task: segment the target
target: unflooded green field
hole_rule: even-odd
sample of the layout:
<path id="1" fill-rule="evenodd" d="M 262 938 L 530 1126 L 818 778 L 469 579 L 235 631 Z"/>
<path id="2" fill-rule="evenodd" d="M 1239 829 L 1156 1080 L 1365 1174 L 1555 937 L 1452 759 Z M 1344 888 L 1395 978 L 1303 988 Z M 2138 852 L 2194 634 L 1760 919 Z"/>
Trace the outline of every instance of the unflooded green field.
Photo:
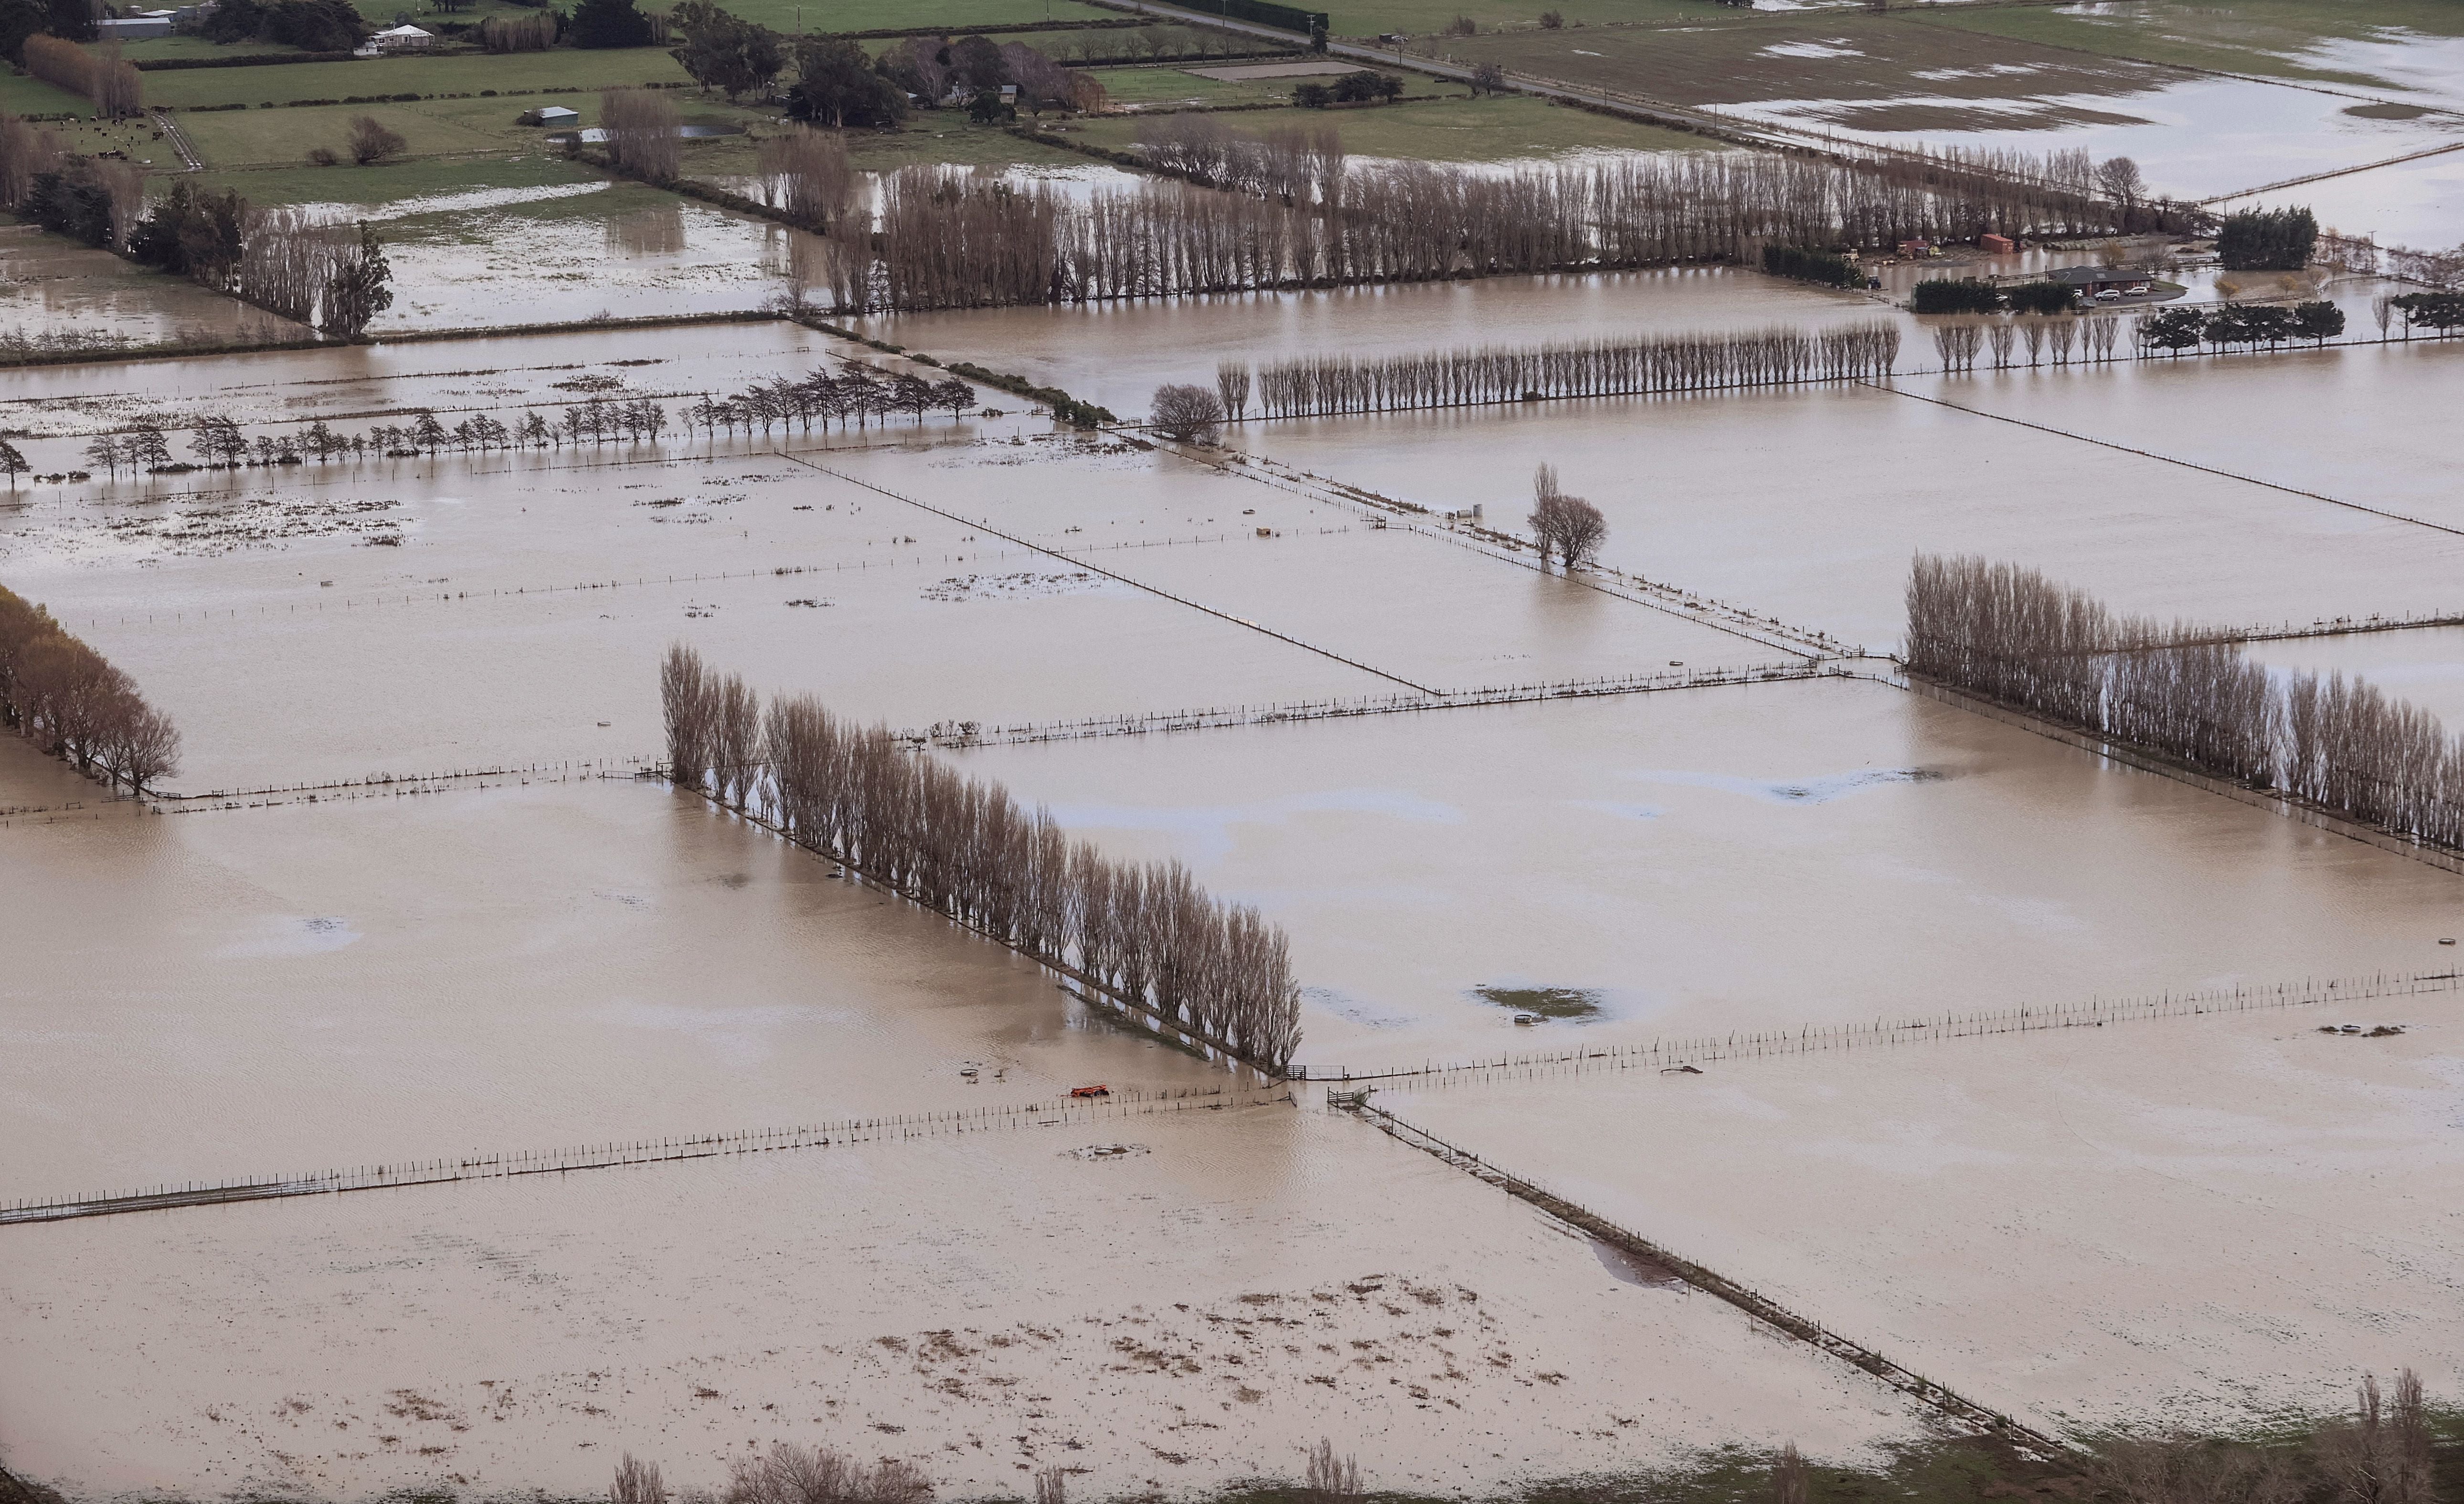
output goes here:
<path id="1" fill-rule="evenodd" d="M 1233 129 L 1257 135 L 1279 129 L 1334 129 L 1352 156 L 1458 162 L 1489 162 L 1593 151 L 1652 151 L 1714 149 L 1717 144 L 1706 139 L 1517 96 L 1474 99 L 1456 96 L 1342 110 L 1283 109 L 1240 112 L 1222 118 Z M 1133 119 L 1103 119 L 1073 125 L 1074 138 L 1116 150 L 1128 150 L 1136 141 L 1140 122 Z"/>

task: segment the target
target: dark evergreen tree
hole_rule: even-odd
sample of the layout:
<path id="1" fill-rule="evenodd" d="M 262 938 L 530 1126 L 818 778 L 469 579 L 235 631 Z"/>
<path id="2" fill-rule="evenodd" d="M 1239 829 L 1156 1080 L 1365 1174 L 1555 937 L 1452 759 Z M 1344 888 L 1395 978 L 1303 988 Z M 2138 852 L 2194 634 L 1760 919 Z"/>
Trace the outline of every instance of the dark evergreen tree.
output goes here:
<path id="1" fill-rule="evenodd" d="M 576 48 L 600 49 L 626 48 L 649 45 L 652 39 L 651 21 L 638 11 L 633 0 L 583 0 L 574 9 L 565 38 Z"/>

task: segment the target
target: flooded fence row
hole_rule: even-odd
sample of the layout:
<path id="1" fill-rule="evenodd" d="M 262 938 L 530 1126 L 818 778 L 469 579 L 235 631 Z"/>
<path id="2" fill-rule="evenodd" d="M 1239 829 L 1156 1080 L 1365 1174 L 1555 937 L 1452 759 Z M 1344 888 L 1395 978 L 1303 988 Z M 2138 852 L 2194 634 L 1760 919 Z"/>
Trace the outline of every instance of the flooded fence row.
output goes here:
<path id="1" fill-rule="evenodd" d="M 955 513 L 837 470 L 807 457 L 782 452 L 778 456 L 858 487 L 901 501 L 919 510 L 1054 559 L 1082 564 L 1091 571 L 1152 595 L 1286 643 L 1421 694 L 1437 693 L 1429 687 L 1245 618 L 1211 607 L 1131 576 L 1104 569 L 1062 550 L 1000 531 L 981 520 Z"/>
<path id="2" fill-rule="evenodd" d="M 1801 660 L 1677 672 L 1661 672 L 1490 687 L 1428 695 L 1408 694 L 1126 714 L 986 727 L 975 722 L 941 723 L 912 739 L 953 749 L 1219 729 L 1539 701 L 1854 675 L 1841 667 Z"/>
<path id="3" fill-rule="evenodd" d="M 2464 536 L 2464 529 L 2322 493 L 2312 491 L 2061 428 L 1971 407 L 1883 384 L 1863 383 L 1875 390 L 2003 423 L 2235 481 L 2452 535 Z"/>
<path id="4" fill-rule="evenodd" d="M 1430 513 L 1430 509 L 1312 472 L 1297 471 L 1257 453 L 1198 452 L 1182 446 L 1160 446 L 1230 475 L 1303 497 L 1367 512 L 1377 528 L 1400 527 L 1419 536 L 1443 541 L 1528 568 L 1541 567 L 1529 541 L 1454 516 Z M 1796 626 L 1752 609 L 1594 562 L 1569 578 L 1576 584 L 1674 614 L 1786 652 L 1803 651 L 1825 655 L 1861 656 L 1864 652 L 1819 630 Z M 1436 516 L 1442 526 L 1420 520 Z"/>
<path id="5" fill-rule="evenodd" d="M 1432 1084 L 1479 1084 L 1490 1080 L 1646 1069 L 1672 1070 L 1711 1061 L 1774 1057 L 1953 1039 L 2095 1028 L 2180 1017 L 2233 1014 L 2454 993 L 2464 986 L 2464 971 L 2391 974 L 2160 993 L 2150 996 L 1934 1014 L 1924 1017 L 1753 1030 L 1615 1045 L 1501 1054 L 1490 1059 L 1361 1071 L 1295 1064 L 1292 1078 L 1336 1083 L 1407 1079 Z"/>
<path id="6" fill-rule="evenodd" d="M 2040 1456 L 2063 1449 L 2054 1438 L 1964 1395 L 1797 1313 L 1750 1287 L 1639 1235 L 1529 1177 L 1509 1170 L 1372 1102 L 1366 1089 L 1350 1093 L 1329 1091 L 1329 1106 L 1353 1114 L 1403 1144 L 1429 1155 L 1531 1205 L 1577 1232 L 1622 1252 L 1643 1270 L 1665 1271 L 1665 1277 L 1718 1298 L 1781 1333 L 1849 1364 L 1965 1427 L 1993 1434 Z"/>
<path id="7" fill-rule="evenodd" d="M 1191 1110 L 1219 1110 L 1284 1099 L 1284 1090 L 1253 1091 L 1218 1086 L 1150 1092 L 1128 1090 L 1107 1099 L 1017 1104 L 941 1112 L 848 1118 L 828 1123 L 595 1143 L 559 1149 L 440 1158 L 300 1173 L 157 1184 L 149 1188 L 0 1204 L 0 1225 L 61 1221 L 88 1217 L 344 1192 L 499 1180 L 738 1156 L 1042 1127 L 1083 1126 Z"/>

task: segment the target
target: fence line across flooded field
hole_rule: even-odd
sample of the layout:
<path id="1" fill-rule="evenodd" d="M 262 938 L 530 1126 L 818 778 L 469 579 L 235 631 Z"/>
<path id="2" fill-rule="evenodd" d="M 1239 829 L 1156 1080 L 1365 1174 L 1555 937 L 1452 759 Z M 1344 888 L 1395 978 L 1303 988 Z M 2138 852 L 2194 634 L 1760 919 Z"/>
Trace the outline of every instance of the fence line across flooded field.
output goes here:
<path id="1" fill-rule="evenodd" d="M 974 722 L 938 723 L 923 735 L 935 746 L 954 749 L 1263 725 L 1405 713 L 1829 677 L 1864 677 L 1841 666 L 1798 659 L 1782 662 L 1700 670 L 1601 676 L 1418 695 L 1408 694 L 1115 715 L 986 727 Z"/>
<path id="2" fill-rule="evenodd" d="M 2047 1457 L 2062 1450 L 2062 1445 L 2049 1435 L 1966 1396 L 1795 1312 L 1751 1287 L 1685 1257 L 1606 1218 L 1530 1177 L 1513 1172 L 1370 1101 L 1370 1092 L 1329 1092 L 1329 1107 L 1353 1114 L 1407 1146 L 1418 1149 L 1537 1208 L 1574 1230 L 1666 1274 L 1668 1283 L 1680 1282 L 1721 1300 L 1782 1333 L 1861 1370 L 1886 1385 L 1944 1414 L 1962 1426 L 1996 1434 L 2029 1451 Z"/>
<path id="3" fill-rule="evenodd" d="M 553 1150 L 450 1157 L 304 1173 L 157 1184 L 151 1188 L 56 1198 L 21 1200 L 0 1205 L 0 1225 L 46 1222 L 301 1196 L 508 1179 L 755 1154 L 1041 1127 L 1086 1126 L 1186 1111 L 1222 1110 L 1287 1099 L 1286 1088 L 1248 1090 L 1212 1086 L 1154 1092 L 1129 1091 L 1094 1101 L 1061 1101 L 849 1118 L 824 1124 L 597 1143 Z"/>
<path id="4" fill-rule="evenodd" d="M 1338 1084 L 1409 1079 L 1433 1084 L 1479 1084 L 1487 1080 L 1644 1069 L 1673 1070 L 1703 1062 L 1781 1056 L 1948 1039 L 2079 1028 L 2196 1015 L 2239 1013 L 2456 992 L 2464 984 L 2464 970 L 2358 977 L 2171 992 L 2131 999 L 2109 999 L 1831 1025 L 1815 1025 L 1627 1044 L 1498 1054 L 1495 1058 L 1365 1071 L 1295 1064 L 1292 1078 Z"/>

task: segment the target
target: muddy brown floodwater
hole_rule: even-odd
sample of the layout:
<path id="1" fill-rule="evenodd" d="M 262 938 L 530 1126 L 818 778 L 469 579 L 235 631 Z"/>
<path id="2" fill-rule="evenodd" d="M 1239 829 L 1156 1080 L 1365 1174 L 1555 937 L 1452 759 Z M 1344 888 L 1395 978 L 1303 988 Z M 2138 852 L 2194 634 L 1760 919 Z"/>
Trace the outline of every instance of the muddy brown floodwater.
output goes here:
<path id="1" fill-rule="evenodd" d="M 1864 1340 L 1966 1394 L 1988 1395 L 2045 1427 L 2096 1429 L 2119 1425 L 2236 1426 L 2254 1412 L 2328 1412 L 2345 1402 L 2355 1373 L 2412 1364 L 2432 1392 L 2453 1392 L 2464 1314 L 2464 1149 L 2453 1117 L 2464 1073 L 2464 1000 L 2453 992 L 2343 1007 L 2201 1017 L 1811 1056 L 1713 1063 L 1699 1076 L 1640 1071 L 1379 1095 L 1384 1107 L 1512 1169 L 1539 1166 L 1551 1189 Z M 2319 1028 L 2357 1021 L 2405 1028 L 2382 1038 L 2321 1034 Z"/>
<path id="2" fill-rule="evenodd" d="M 1116 1130 L 1030 1129 L 622 1171 L 10 1229 L 10 1277 L 0 1296 L 0 1411 L 11 1418 L 11 1466 L 90 1493 L 213 1488 L 359 1498 L 409 1479 L 484 1488 L 504 1479 L 577 1496 L 601 1489 L 621 1452 L 660 1460 L 671 1485 L 722 1486 L 726 1462 L 782 1439 L 916 1461 L 947 1494 L 1015 1496 L 1037 1468 L 1063 1467 L 1089 1496 L 1193 1493 L 1254 1476 L 1298 1476 L 1304 1448 L 1328 1433 L 1386 1486 L 1469 1493 L 1569 1469 L 1613 1471 L 1674 1461 L 1693 1448 L 1795 1440 L 1829 1456 L 1925 1433 L 1906 1403 L 1840 1361 L 1773 1340 L 1735 1310 L 1689 1290 L 1636 1286 L 1602 1267 L 1588 1244 L 1500 1194 L 1344 1117 L 1263 1108 L 1141 1119 Z"/>
<path id="3" fill-rule="evenodd" d="M 0 229 L 0 338 L 21 336 L 40 343 L 45 337 L 92 339 L 114 344 L 195 341 L 255 341 L 312 337 L 307 327 L 187 281 L 143 269 L 112 254 L 13 222 Z"/>
<path id="4" fill-rule="evenodd" d="M 1830 677 L 1463 708 L 1429 703 L 1479 688 L 1800 663 L 1815 630 L 1887 651 L 1915 551 L 1976 552 L 2038 567 L 2128 610 L 2238 626 L 2455 610 L 2464 542 L 2444 448 L 2456 346 L 2421 343 L 2264 357 L 1239 426 L 1240 455 L 1187 454 L 1018 412 L 867 428 L 31 485 L 0 501 L 0 584 L 45 603 L 177 719 L 186 763 L 157 814 L 0 741 L 0 1200 L 1053 1100 L 1102 1082 L 1112 1101 L 794 1151 L 0 1228 L 0 1438 L 11 1467 L 76 1495 L 598 1493 L 626 1450 L 697 1487 L 780 1438 L 914 1460 L 948 1496 L 1009 1496 L 1054 1465 L 1084 1497 L 1182 1494 L 1293 1472 L 1317 1437 L 1358 1454 L 1373 1488 L 1470 1493 L 1791 1440 L 1838 1461 L 1933 1431 L 1899 1395 L 1340 1113 L 1314 1082 L 1258 1085 L 1084 1011 L 1035 966 L 644 776 L 662 750 L 655 661 L 678 641 L 755 684 L 913 731 L 971 722 L 997 744 L 918 750 L 1005 785 L 1115 858 L 1177 858 L 1291 935 L 1311 1074 L 2111 998 L 2453 965 L 2455 875 L 1911 693 L 1884 658 L 1840 658 Z M 2312 1020 L 2305 1009 L 1657 1070 L 1390 1081 L 1389 1104 L 1915 1368 L 2046 1427 L 2231 1422 L 2220 1395 L 2270 1407 L 2328 1404 L 2362 1367 L 2453 1382 L 2455 993 Z M 143 417 L 230 416 L 254 435 L 648 397 L 671 409 L 860 353 L 806 328 L 770 321 L 0 373 L 0 412 L 40 471 Z M 900 343 L 1054 381 L 1127 414 L 1218 360 L 1897 317 L 1868 299 L 1694 271 L 883 321 Z M 594 229 L 591 254 L 641 268 L 650 306 L 718 306 L 760 281 L 689 212 Z M 2272 668 L 2354 668 L 2464 714 L 2451 630 L 2261 644 Z M 1442 510 L 1519 532 L 1541 462 L 1607 514 L 1606 573 L 1566 579 Z M 1251 724 L 1025 742 L 1015 727 L 1202 709 Z M 533 257 L 406 316 L 532 298 Z M 736 281 L 703 287 L 695 257 L 731 255 Z"/>
<path id="5" fill-rule="evenodd" d="M 1187 741 L 1088 741 L 985 749 L 964 759 L 1123 854 L 1180 858 L 1214 890 L 1259 905 L 1290 928 L 1309 1006 L 1303 1058 L 1313 1076 L 1543 1050 L 2044 1005 L 2199 986 L 2440 966 L 2454 928 L 2452 874 L 1876 683 L 1819 681 L 1209 733 Z M 1584 988 L 1597 997 L 1599 1019 L 1519 1027 L 1481 987 Z"/>

